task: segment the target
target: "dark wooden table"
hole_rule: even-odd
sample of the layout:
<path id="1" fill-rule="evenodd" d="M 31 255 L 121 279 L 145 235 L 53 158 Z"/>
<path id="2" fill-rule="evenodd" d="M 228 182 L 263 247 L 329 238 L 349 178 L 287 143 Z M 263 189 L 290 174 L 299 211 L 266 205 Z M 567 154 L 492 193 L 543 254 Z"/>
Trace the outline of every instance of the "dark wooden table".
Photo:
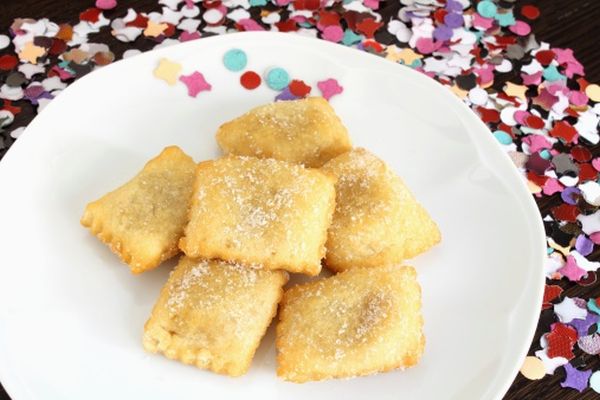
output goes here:
<path id="1" fill-rule="evenodd" d="M 552 47 L 572 48 L 577 58 L 585 67 L 587 79 L 592 82 L 600 82 L 600 49 L 597 36 L 600 31 L 600 0 L 519 0 L 518 3 L 535 4 L 540 8 L 542 15 L 533 25 L 533 31 L 538 39 L 551 43 Z M 77 23 L 80 11 L 93 6 L 94 0 L 73 0 L 56 2 L 56 0 L 0 0 L 0 33 L 6 33 L 14 18 L 23 17 L 38 19 L 44 17 L 58 23 Z M 562 389 L 559 384 L 565 377 L 558 369 L 554 376 L 548 376 L 540 381 L 529 381 L 519 374 L 504 398 L 506 400 L 585 400 L 600 399 L 599 395 L 590 390 L 583 394 L 567 389 Z M 127 8 L 133 8 L 137 11 L 145 11 L 160 10 L 157 0 L 121 0 L 117 8 L 107 12 L 106 16 L 124 15 Z M 600 283 L 586 287 L 560 282 L 567 296 L 597 297 L 600 293 Z M 91 35 L 90 40 L 110 44 L 110 49 L 119 57 L 131 45 L 121 43 L 112 37 L 108 29 L 104 29 L 100 34 Z M 537 349 L 540 336 L 548 330 L 548 326 L 553 320 L 553 311 L 547 311 L 542 314 L 532 347 Z M 23 106 L 24 110 L 16 118 L 14 126 L 24 126 L 32 117 L 35 111 L 29 106 Z M 580 363 L 585 363 L 587 368 L 600 369 L 600 357 L 583 357 L 579 354 Z M 397 0 L 381 2 L 382 14 L 397 12 L 399 5 Z M 544 211 L 558 204 L 554 196 L 537 201 L 539 206 Z M 141 50 L 149 50 L 153 44 L 139 40 L 134 45 Z M 0 400 L 11 400 L 8 396 L 0 386 Z M 591 149 L 595 157 L 600 156 L 600 145 Z M 590 258 L 595 261 L 600 260 L 600 251 L 596 251 Z M 0 156 L 4 153 L 0 149 Z"/>

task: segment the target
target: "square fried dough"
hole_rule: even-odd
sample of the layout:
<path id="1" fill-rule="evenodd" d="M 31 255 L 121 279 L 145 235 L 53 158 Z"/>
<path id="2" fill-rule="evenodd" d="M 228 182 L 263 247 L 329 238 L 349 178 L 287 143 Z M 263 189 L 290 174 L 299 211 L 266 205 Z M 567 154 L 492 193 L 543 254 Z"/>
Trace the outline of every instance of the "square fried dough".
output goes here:
<path id="1" fill-rule="evenodd" d="M 421 300 L 421 290 L 416 278 L 416 271 L 411 267 L 391 267 L 355 268 L 325 279 L 293 287 L 285 292 L 280 309 L 276 343 L 278 352 L 277 359 L 278 364 L 277 375 L 286 380 L 299 383 L 309 381 L 367 375 L 415 365 L 423 353 L 425 341 L 422 331 Z"/>
<path id="2" fill-rule="evenodd" d="M 337 157 L 323 166 L 322 170 L 337 177 L 336 190 L 336 210 L 328 233 L 326 265 L 335 272 L 354 267 L 368 267 L 398 264 L 427 250 L 441 240 L 441 235 L 437 226 L 428 213 L 417 201 L 403 182 L 384 162 L 364 149 L 358 148 Z"/>
<path id="3" fill-rule="evenodd" d="M 80 223 L 89 229 L 129 266 L 133 273 L 140 273 L 155 267 L 165 260 L 179 253 L 178 243 L 187 220 L 187 214 L 192 191 L 196 163 L 177 146 L 166 147 L 156 158 L 149 161 L 135 177 L 124 185 L 87 205 Z"/>
<path id="4" fill-rule="evenodd" d="M 321 271 L 321 260 L 325 254 L 325 243 L 335 204 L 334 179 L 318 171 L 278 160 L 230 156 L 218 160 L 203 162 L 198 165 L 188 224 L 185 229 L 185 235 L 180 242 L 180 247 L 188 256 L 196 258 L 217 258 L 247 264 L 259 264 L 268 269 L 284 269 L 288 271 L 316 275 Z"/>
<path id="5" fill-rule="evenodd" d="M 330 105 L 325 99 L 318 97 L 313 97 L 306 99 L 276 102 L 254 108 L 245 114 L 221 126 L 216 135 L 217 142 L 225 154 L 271 158 L 302 164 L 311 167 L 319 167 L 332 158 L 351 149 L 351 143 L 346 129 Z"/>
<path id="6" fill-rule="evenodd" d="M 262 270 L 218 261 L 194 260 L 184 256 L 171 274 L 161 293 L 149 319 L 144 327 L 143 346 L 147 351 L 155 353 L 160 352 L 169 358 L 231 376 L 240 376 L 247 372 L 255 352 L 277 310 L 277 306 L 283 292 L 282 287 L 287 281 L 288 277 L 286 272 Z"/>

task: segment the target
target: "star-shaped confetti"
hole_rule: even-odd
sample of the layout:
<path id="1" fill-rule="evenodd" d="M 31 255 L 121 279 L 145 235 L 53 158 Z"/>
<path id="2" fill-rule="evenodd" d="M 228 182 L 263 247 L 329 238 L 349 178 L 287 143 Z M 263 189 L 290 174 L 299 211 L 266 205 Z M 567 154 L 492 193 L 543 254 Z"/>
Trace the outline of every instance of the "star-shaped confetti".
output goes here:
<path id="1" fill-rule="evenodd" d="M 144 29 L 143 34 L 148 37 L 157 37 L 161 35 L 168 28 L 168 24 L 164 23 L 157 23 L 151 20 L 148 20 L 147 27 Z"/>
<path id="2" fill-rule="evenodd" d="M 207 91 L 211 91 L 212 87 L 205 79 L 204 75 L 197 71 L 196 71 L 189 75 L 183 75 L 179 77 L 179 80 L 185 84 L 188 90 L 188 95 L 195 98 L 200 92 Z"/>
<path id="3" fill-rule="evenodd" d="M 565 364 L 564 367 L 566 374 L 565 381 L 561 382 L 561 387 L 566 388 L 571 388 L 576 390 L 582 393 L 588 386 L 588 382 L 592 372 L 591 370 L 581 371 L 569 364 Z"/>
<path id="4" fill-rule="evenodd" d="M 554 311 L 557 316 L 561 322 L 565 323 L 569 323 L 575 319 L 585 319 L 587 313 L 586 309 L 580 307 L 575 303 L 574 299 L 569 297 L 565 297 L 563 301 L 559 303 L 554 306 Z"/>
<path id="5" fill-rule="evenodd" d="M 163 58 L 159 61 L 159 65 L 155 68 L 154 72 L 154 76 L 166 82 L 170 85 L 175 85 L 179 76 L 180 72 L 182 68 L 181 64 L 171 61 L 165 58 Z"/>
<path id="6" fill-rule="evenodd" d="M 317 82 L 317 86 L 321 92 L 322 96 L 327 100 L 328 100 L 335 95 L 343 93 L 343 87 L 339 84 L 337 80 L 332 78 Z"/>
<path id="7" fill-rule="evenodd" d="M 27 42 L 19 53 L 19 58 L 21 61 L 28 62 L 32 64 L 37 64 L 38 58 L 46 54 L 46 50 L 42 47 L 37 46 L 32 42 Z"/>

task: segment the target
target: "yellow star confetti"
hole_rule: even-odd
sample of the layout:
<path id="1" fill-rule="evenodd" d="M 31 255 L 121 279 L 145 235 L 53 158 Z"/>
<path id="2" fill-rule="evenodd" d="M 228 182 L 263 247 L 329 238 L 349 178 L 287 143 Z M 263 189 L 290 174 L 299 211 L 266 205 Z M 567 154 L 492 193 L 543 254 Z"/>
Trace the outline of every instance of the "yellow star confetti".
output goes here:
<path id="1" fill-rule="evenodd" d="M 182 68 L 181 64 L 171 61 L 163 57 L 159 62 L 159 64 L 154 71 L 154 76 L 166 82 L 170 85 L 175 85 Z"/>
<path id="2" fill-rule="evenodd" d="M 36 46 L 33 42 L 27 42 L 18 55 L 20 60 L 28 62 L 32 64 L 37 64 L 38 57 L 44 56 L 46 52 L 43 47 Z"/>
<path id="3" fill-rule="evenodd" d="M 398 62 L 401 58 L 400 54 L 401 54 L 398 47 L 394 45 L 391 45 L 387 47 L 386 52 L 386 59 L 394 62 Z"/>
<path id="4" fill-rule="evenodd" d="M 565 256 L 569 256 L 571 249 L 571 245 L 569 245 L 565 247 L 561 246 L 555 242 L 552 238 L 548 238 L 548 246 L 556 250 Z"/>
<path id="5" fill-rule="evenodd" d="M 424 56 L 418 54 L 411 49 L 409 48 L 404 48 L 399 52 L 398 56 L 400 61 L 401 61 L 406 65 L 411 65 L 415 60 L 420 59 Z"/>
<path id="6" fill-rule="evenodd" d="M 522 85 L 518 85 L 511 82 L 507 82 L 504 88 L 504 91 L 507 95 L 519 98 L 523 101 L 527 101 L 526 93 L 527 89 L 527 86 Z"/>
<path id="7" fill-rule="evenodd" d="M 533 182 L 529 180 L 528 179 L 527 184 L 528 188 L 531 194 L 537 194 L 541 192 L 542 190 L 542 188 Z"/>
<path id="8" fill-rule="evenodd" d="M 150 37 L 157 37 L 163 33 L 168 27 L 169 26 L 165 23 L 156 23 L 150 20 L 148 20 L 147 26 L 143 32 L 145 36 Z"/>
<path id="9" fill-rule="evenodd" d="M 591 84 L 586 87 L 585 92 L 589 99 L 590 99 L 595 102 L 600 102 L 600 86 L 596 84 Z"/>

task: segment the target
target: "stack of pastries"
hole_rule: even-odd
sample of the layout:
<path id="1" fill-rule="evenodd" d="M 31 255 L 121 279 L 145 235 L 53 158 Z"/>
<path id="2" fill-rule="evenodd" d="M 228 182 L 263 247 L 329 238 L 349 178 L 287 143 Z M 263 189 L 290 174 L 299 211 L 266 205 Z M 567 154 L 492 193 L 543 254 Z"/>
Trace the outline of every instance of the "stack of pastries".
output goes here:
<path id="1" fill-rule="evenodd" d="M 81 221 L 137 274 L 154 268 L 179 253 L 184 253 L 165 284 L 144 328 L 143 347 L 148 351 L 223 374 L 238 376 L 246 373 L 257 348 L 273 318 L 279 313 L 276 330 L 277 374 L 287 381 L 298 382 L 364 375 L 415 365 L 424 351 L 420 290 L 413 267 L 401 266 L 403 261 L 422 253 L 440 241 L 440 231 L 400 178 L 381 160 L 363 148 L 353 148 L 346 129 L 328 102 L 320 97 L 262 105 L 221 126 L 215 136 L 225 156 L 197 164 L 177 146 L 168 147 L 147 163 L 134 179 L 86 206 Z M 318 276 L 323 264 L 335 274 L 285 289 L 290 273 Z"/>

